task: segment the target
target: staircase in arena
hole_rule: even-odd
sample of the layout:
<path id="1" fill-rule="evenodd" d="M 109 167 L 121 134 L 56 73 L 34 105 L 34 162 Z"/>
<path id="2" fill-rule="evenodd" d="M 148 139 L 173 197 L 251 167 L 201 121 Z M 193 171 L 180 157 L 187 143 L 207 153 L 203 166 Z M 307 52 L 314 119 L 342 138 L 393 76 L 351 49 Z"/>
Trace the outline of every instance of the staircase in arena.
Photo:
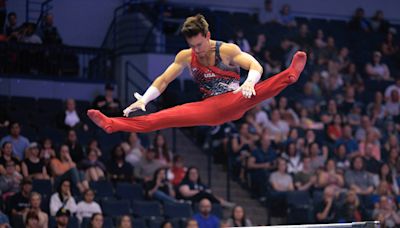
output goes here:
<path id="1" fill-rule="evenodd" d="M 176 147 L 176 153 L 181 154 L 184 158 L 184 162 L 187 167 L 192 166 L 198 167 L 203 182 L 207 184 L 207 166 L 208 158 L 205 152 L 200 149 L 184 134 L 180 130 L 176 130 L 176 137 L 177 142 Z M 238 184 L 235 182 L 231 181 L 230 190 L 231 188 L 231 201 L 243 207 L 244 207 L 246 215 L 250 218 L 254 226 L 260 224 L 265 225 L 267 222 L 267 213 L 266 208 L 259 203 L 256 199 L 252 199 L 249 193 Z M 220 196 L 226 199 L 226 187 L 227 183 L 226 176 L 226 171 L 224 171 L 222 165 L 212 164 L 212 190 L 215 195 Z M 168 129 L 163 131 L 169 144 L 172 145 L 172 130 Z M 231 209 L 224 209 L 224 218 L 225 220 L 231 216 Z"/>
<path id="2" fill-rule="evenodd" d="M 26 0 L 26 16 L 25 21 L 28 22 L 32 22 L 37 24 L 41 24 L 40 23 L 44 15 L 46 15 L 52 8 L 52 4 L 51 4 L 53 0 Z"/>

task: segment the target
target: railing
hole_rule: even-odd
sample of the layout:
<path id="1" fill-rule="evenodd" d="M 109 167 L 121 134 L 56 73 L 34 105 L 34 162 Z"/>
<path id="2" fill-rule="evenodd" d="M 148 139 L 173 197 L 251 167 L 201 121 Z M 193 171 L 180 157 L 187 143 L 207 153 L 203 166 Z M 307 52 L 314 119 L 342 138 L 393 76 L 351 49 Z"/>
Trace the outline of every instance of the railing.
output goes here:
<path id="1" fill-rule="evenodd" d="M 30 0 L 26 0 L 26 15 L 25 20 L 26 22 L 30 22 L 34 21 L 35 23 L 39 25 L 44 15 L 46 15 L 53 7 L 52 8 L 51 3 L 53 0 L 40 1 Z M 35 13 L 39 13 L 39 16 L 35 17 L 34 14 Z"/>
<path id="2" fill-rule="evenodd" d="M 366 222 L 357 222 L 347 223 L 327 224 L 322 224 L 302 225 L 291 225 L 273 226 L 269 226 L 267 227 L 274 228 L 379 228 L 380 226 L 380 222 L 378 221 L 368 221 Z"/>
<path id="3" fill-rule="evenodd" d="M 97 80 L 114 80 L 113 63 L 113 56 L 111 52 L 105 49 L 58 45 L 47 45 L 29 44 L 9 42 L 0 42 L 0 74 L 11 75 L 31 75 L 28 77 L 50 77 L 54 79 L 61 78 L 75 78 Z"/>

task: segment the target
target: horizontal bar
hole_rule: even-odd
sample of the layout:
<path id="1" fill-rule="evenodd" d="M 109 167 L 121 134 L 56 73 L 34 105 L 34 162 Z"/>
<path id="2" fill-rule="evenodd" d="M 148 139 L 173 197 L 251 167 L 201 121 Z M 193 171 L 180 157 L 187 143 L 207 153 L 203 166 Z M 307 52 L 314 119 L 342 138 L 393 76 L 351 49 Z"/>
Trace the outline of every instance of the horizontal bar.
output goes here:
<path id="1" fill-rule="evenodd" d="M 368 221 L 366 222 L 362 222 L 344 223 L 324 224 L 318 224 L 298 225 L 293 225 L 273 226 L 266 226 L 269 228 L 348 228 L 346 227 L 351 228 L 378 228 L 381 226 L 380 225 L 379 221 Z"/>

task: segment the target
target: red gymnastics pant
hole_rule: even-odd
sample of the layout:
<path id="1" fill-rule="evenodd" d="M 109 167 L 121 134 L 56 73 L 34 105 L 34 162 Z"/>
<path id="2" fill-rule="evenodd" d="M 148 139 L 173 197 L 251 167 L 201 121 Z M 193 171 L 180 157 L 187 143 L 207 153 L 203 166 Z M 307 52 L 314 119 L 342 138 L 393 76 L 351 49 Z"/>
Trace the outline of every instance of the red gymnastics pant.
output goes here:
<path id="1" fill-rule="evenodd" d="M 206 99 L 202 101 L 189 103 L 177 106 L 154 113 L 146 115 L 130 118 L 120 117 L 110 118 L 105 116 L 97 110 L 89 110 L 88 115 L 98 126 L 102 128 L 108 133 L 119 131 L 134 132 L 149 132 L 167 128 L 178 127 L 203 126 L 206 125 L 211 126 L 218 125 L 241 118 L 246 112 L 261 102 L 278 94 L 289 85 L 296 82 L 306 62 L 306 54 L 302 52 L 297 52 L 293 58 L 291 66 L 286 70 L 259 83 L 255 87 L 256 95 L 249 99 L 244 97 L 241 92 L 234 94 L 230 92 L 212 97 Z"/>

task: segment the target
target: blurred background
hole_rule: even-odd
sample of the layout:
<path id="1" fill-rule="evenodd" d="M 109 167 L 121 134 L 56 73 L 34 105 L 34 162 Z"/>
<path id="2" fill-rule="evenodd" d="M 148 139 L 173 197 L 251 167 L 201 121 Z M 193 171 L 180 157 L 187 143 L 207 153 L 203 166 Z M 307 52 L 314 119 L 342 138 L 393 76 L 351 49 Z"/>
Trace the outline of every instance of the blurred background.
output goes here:
<path id="1" fill-rule="evenodd" d="M 399 199 L 400 66 L 400 29 L 399 2 L 395 0 L 351 0 L 247 0 L 195 1 L 171 0 L 149 1 L 119 0 L 0 0 L 0 193 L 0 224 L 10 224 L 14 227 L 65 227 L 198 227 L 203 227 L 344 222 L 379 220 L 387 227 L 400 227 Z M 287 68 L 295 51 L 302 50 L 308 54 L 308 61 L 299 81 L 274 98 L 267 100 L 236 121 L 213 127 L 202 126 L 178 129 L 169 129 L 144 134 L 128 133 L 107 134 L 93 124 L 86 116 L 87 109 L 94 108 L 109 116 L 121 116 L 124 108 L 134 101 L 133 92 L 142 93 L 170 64 L 179 50 L 189 47 L 179 32 L 185 17 L 203 14 L 210 25 L 212 39 L 235 43 L 244 51 L 254 56 L 264 67 L 263 81 Z M 201 95 L 187 70 L 149 107 L 150 112 L 201 99 Z M 242 80 L 248 73 L 242 70 Z"/>

